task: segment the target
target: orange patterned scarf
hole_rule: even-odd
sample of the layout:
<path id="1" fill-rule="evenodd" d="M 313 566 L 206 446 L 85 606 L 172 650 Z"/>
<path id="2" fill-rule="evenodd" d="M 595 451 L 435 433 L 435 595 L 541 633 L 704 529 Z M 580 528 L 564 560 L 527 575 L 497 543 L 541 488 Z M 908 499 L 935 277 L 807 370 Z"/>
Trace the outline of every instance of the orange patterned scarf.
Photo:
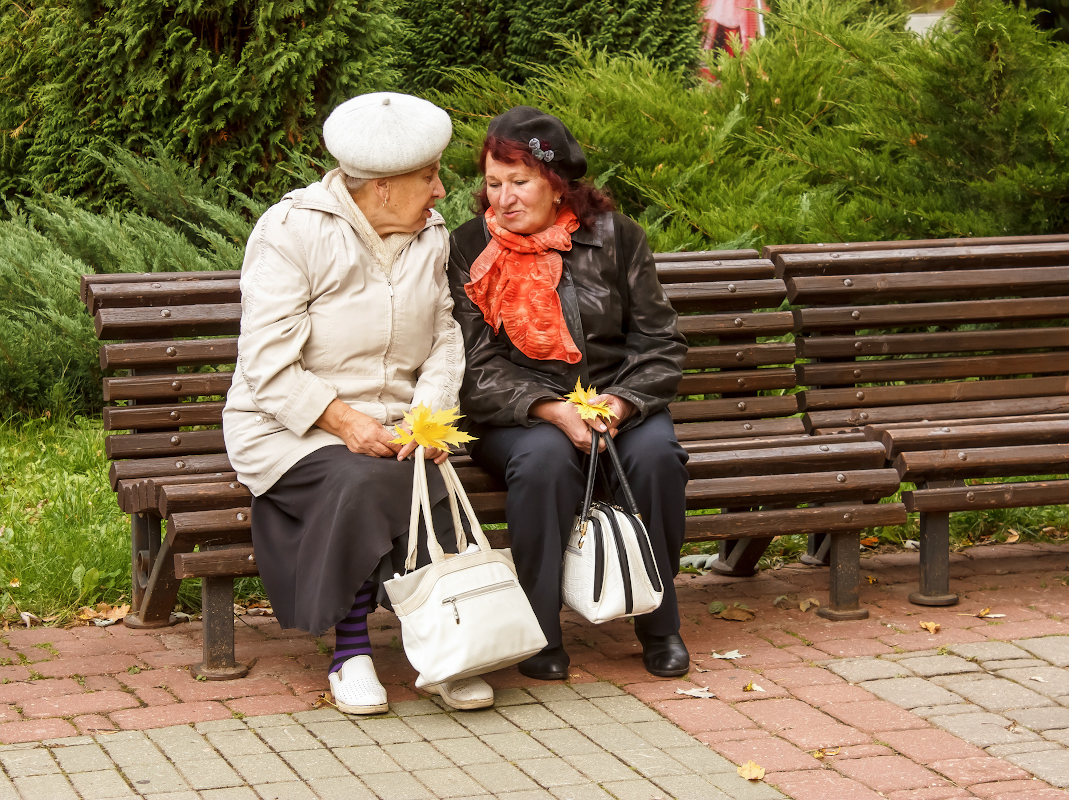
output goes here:
<path id="1" fill-rule="evenodd" d="M 541 232 L 525 236 L 507 231 L 498 224 L 492 208 L 486 211 L 485 218 L 492 240 L 472 264 L 469 281 L 464 287 L 468 297 L 477 305 L 496 334 L 502 324 L 511 340 L 524 355 L 538 360 L 560 360 L 570 364 L 578 363 L 582 357 L 568 330 L 556 290 L 562 275 L 563 261 L 559 251 L 571 250 L 571 234 L 581 226 L 576 216 L 569 208 L 561 210 L 554 225 Z"/>

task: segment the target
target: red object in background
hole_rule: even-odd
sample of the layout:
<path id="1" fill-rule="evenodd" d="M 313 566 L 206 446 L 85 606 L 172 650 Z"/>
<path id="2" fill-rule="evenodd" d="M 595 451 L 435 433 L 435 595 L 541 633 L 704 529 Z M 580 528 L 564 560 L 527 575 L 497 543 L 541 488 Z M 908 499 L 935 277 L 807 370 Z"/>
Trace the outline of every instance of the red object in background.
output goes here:
<path id="1" fill-rule="evenodd" d="M 763 21 L 761 11 L 763 4 L 760 0 L 703 0 L 704 37 L 702 46 L 705 51 L 716 51 L 723 50 L 735 56 L 734 36 L 738 38 L 742 50 L 747 49 L 754 38 L 763 34 Z M 707 69 L 703 69 L 704 75 L 712 80 L 716 77 Z M 712 57 L 716 53 L 708 53 Z"/>

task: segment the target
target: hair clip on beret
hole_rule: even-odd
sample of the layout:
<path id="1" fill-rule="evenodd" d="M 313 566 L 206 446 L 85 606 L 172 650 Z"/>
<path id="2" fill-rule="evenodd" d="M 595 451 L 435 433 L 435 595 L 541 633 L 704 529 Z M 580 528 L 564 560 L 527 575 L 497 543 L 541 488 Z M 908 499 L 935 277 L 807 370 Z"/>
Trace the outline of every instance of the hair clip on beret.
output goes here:
<path id="1" fill-rule="evenodd" d="M 552 162 L 554 156 L 554 151 L 550 149 L 543 149 L 542 144 L 538 138 L 531 138 L 529 144 L 533 157 L 546 163 Z"/>

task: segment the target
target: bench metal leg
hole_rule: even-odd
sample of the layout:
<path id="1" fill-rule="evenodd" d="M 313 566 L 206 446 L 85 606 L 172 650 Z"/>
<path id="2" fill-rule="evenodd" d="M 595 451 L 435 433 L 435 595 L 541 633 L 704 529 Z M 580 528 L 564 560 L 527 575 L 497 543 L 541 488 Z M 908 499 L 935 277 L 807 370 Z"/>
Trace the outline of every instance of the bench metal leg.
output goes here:
<path id="1" fill-rule="evenodd" d="M 846 532 L 827 536 L 831 539 L 830 548 L 831 567 L 829 577 L 829 605 L 816 610 L 819 616 L 832 620 L 853 620 L 869 618 L 869 610 L 860 607 L 860 532 Z"/>
<path id="2" fill-rule="evenodd" d="M 959 599 L 958 595 L 950 592 L 949 581 L 950 530 L 949 526 L 950 516 L 949 512 L 921 512 L 920 520 L 919 590 L 910 594 L 909 599 L 912 603 L 925 606 L 944 606 L 957 604 Z M 925 488 L 945 488 L 957 484 L 964 485 L 964 481 L 930 481 Z"/>
<path id="3" fill-rule="evenodd" d="M 756 573 L 756 565 L 774 537 L 761 537 L 759 538 L 746 538 L 735 540 L 722 540 L 719 545 L 718 559 L 709 564 L 709 569 L 726 576 L 750 577 Z"/>
<path id="4" fill-rule="evenodd" d="M 809 534 L 807 545 L 807 552 L 799 556 L 799 561 L 804 564 L 811 566 L 830 566 L 830 550 L 832 535 L 825 533 Z"/>
<path id="5" fill-rule="evenodd" d="M 168 607 L 161 609 L 155 599 L 158 594 L 161 542 L 161 518 L 145 513 L 131 514 L 132 599 L 131 604 L 132 611 L 124 620 L 125 626 L 136 629 L 168 627 L 181 621 L 170 613 L 174 603 L 173 597 Z"/>
<path id="6" fill-rule="evenodd" d="M 233 579 L 229 577 L 211 577 L 202 579 L 203 661 L 190 669 L 195 676 L 213 680 L 228 680 L 243 677 L 249 672 L 249 666 L 235 661 Z"/>

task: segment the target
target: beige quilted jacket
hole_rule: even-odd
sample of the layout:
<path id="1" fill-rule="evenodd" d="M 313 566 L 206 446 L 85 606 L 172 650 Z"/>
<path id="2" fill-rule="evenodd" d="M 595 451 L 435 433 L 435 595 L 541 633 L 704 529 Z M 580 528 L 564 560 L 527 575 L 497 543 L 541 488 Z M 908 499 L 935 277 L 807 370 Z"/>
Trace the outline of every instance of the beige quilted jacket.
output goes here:
<path id="1" fill-rule="evenodd" d="M 238 361 L 222 418 L 228 455 L 241 480 L 256 496 L 265 492 L 296 462 L 317 449 L 343 441 L 313 425 L 335 396 L 385 424 L 397 423 L 408 409 L 422 402 L 435 409 L 455 407 L 464 368 L 463 342 L 455 321 L 446 274 L 449 244 L 444 221 L 436 211 L 420 234 L 380 241 L 354 204 L 340 202 L 337 169 L 319 182 L 288 194 L 260 218 L 248 242 L 241 273 L 242 311 Z"/>

